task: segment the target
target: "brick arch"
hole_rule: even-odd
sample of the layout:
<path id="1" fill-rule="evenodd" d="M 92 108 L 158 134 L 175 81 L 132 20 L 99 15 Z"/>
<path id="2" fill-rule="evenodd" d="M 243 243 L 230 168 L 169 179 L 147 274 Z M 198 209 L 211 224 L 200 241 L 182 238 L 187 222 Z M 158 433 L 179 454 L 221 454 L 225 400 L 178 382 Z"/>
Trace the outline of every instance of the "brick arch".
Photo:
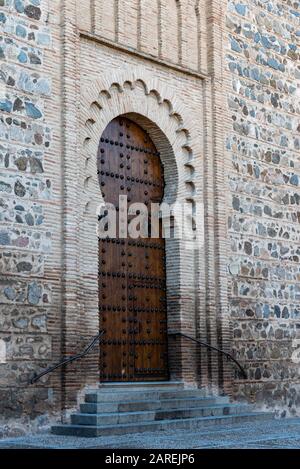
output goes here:
<path id="1" fill-rule="evenodd" d="M 82 106 L 83 111 L 82 115 L 83 133 L 82 140 L 85 165 L 84 178 L 89 180 L 89 184 L 97 185 L 97 178 L 94 173 L 96 153 L 99 143 L 99 138 L 109 122 L 119 115 L 131 113 L 135 114 L 142 125 L 146 126 L 151 133 L 151 127 L 147 126 L 145 119 L 153 123 L 152 129 L 154 143 L 159 147 L 161 139 L 164 135 L 165 140 L 170 142 L 173 152 L 173 156 L 169 150 L 162 158 L 165 168 L 173 167 L 173 174 L 166 181 L 166 193 L 174 192 L 167 186 L 171 183 L 175 170 L 178 174 L 178 192 L 177 196 L 181 201 L 184 196 L 188 198 L 193 197 L 192 193 L 187 193 L 187 186 L 184 190 L 184 184 L 190 182 L 186 169 L 194 167 L 195 154 L 201 152 L 193 131 L 193 124 L 181 104 L 177 102 L 177 98 L 171 94 L 165 85 L 158 85 L 155 79 L 147 79 L 142 72 L 136 74 L 137 78 L 125 73 L 121 73 L 118 79 L 104 77 L 90 84 L 84 94 Z M 155 128 L 160 131 L 159 139 L 155 133 Z M 141 118 L 137 116 L 144 116 L 144 122 Z"/>
<path id="2" fill-rule="evenodd" d="M 170 203 L 187 201 L 196 203 L 200 190 L 197 186 L 197 170 L 196 157 L 200 152 L 193 124 L 182 105 L 164 84 L 160 83 L 141 67 L 133 72 L 129 70 L 105 76 L 85 86 L 82 103 L 82 116 L 81 189 L 81 205 L 80 244 L 81 248 L 80 259 L 82 278 L 81 290 L 85 292 L 84 309 L 89 315 L 94 317 L 93 323 L 97 324 L 98 310 L 98 242 L 96 234 L 97 207 L 104 203 L 98 181 L 97 168 L 97 154 L 100 138 L 107 125 L 117 116 L 125 115 L 147 130 L 152 140 L 160 152 L 165 174 L 165 201 Z M 192 332 L 195 324 L 195 307 L 191 306 L 195 301 L 196 292 L 191 289 L 190 285 L 194 285 L 196 272 L 191 267 L 194 263 L 192 250 L 185 251 L 185 243 L 181 240 L 166 240 L 167 284 L 168 315 L 169 329 L 177 330 L 181 327 Z M 177 351 L 172 350 L 171 374 L 178 377 L 183 371 L 174 365 L 182 362 L 180 345 Z"/>

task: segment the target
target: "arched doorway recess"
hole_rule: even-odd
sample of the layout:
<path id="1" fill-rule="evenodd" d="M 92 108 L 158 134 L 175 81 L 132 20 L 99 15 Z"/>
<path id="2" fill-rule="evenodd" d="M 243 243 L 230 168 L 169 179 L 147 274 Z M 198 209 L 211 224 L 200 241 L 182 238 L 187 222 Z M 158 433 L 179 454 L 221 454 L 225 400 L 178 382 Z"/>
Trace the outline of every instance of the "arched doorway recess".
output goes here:
<path id="1" fill-rule="evenodd" d="M 158 152 L 163 166 L 165 184 L 163 202 L 170 204 L 187 202 L 201 208 L 202 188 L 202 150 L 201 141 L 195 127 L 197 121 L 192 118 L 167 84 L 157 83 L 146 70 L 138 69 L 132 73 L 128 70 L 117 75 L 104 77 L 85 87 L 82 104 L 83 114 L 82 153 L 83 157 L 80 172 L 84 187 L 81 202 L 83 209 L 80 227 L 80 254 L 81 278 L 82 320 L 87 334 L 94 335 L 99 328 L 99 273 L 98 238 L 95 234 L 98 206 L 104 202 L 97 172 L 97 161 L 100 138 L 111 121 L 120 116 L 130 119 L 148 133 Z M 185 239 L 165 239 L 166 267 L 167 326 L 169 332 L 184 330 L 190 334 L 196 333 L 199 318 L 198 311 L 200 298 L 205 303 L 204 293 L 205 269 L 204 251 L 202 247 L 202 231 L 195 247 L 191 249 Z M 168 344 L 168 364 L 170 379 L 183 379 L 194 384 L 200 375 L 196 369 L 195 350 L 185 346 L 180 339 L 170 340 Z M 99 377 L 99 360 L 95 353 L 93 360 L 93 371 L 88 373 L 90 381 Z M 197 228 L 203 226 L 203 214 L 193 213 L 193 221 Z"/>

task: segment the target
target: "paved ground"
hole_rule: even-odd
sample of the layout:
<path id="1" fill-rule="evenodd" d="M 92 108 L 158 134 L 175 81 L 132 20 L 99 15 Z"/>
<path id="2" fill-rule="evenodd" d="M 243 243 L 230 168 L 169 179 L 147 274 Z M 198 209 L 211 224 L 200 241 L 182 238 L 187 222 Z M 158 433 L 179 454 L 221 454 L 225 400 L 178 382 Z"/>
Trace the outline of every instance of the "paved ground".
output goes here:
<path id="1" fill-rule="evenodd" d="M 300 448 L 300 418 L 296 419 L 285 419 L 266 422 L 235 424 L 223 426 L 217 425 L 213 427 L 196 431 L 180 431 L 133 434 L 124 436 L 89 438 L 61 437 L 49 434 L 38 435 L 2 440 L 0 444 L 0 449 L 11 448 L 30 448 L 73 449 L 90 448 L 133 449 L 137 448 L 152 449 L 197 449 L 208 448 L 271 449 L 286 448 L 291 449 Z"/>

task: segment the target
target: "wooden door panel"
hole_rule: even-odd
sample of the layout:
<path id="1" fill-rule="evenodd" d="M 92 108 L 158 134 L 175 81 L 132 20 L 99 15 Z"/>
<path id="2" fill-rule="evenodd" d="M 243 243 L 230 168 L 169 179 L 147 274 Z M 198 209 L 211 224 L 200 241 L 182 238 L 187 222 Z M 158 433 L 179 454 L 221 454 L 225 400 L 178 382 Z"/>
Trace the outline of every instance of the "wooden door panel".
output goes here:
<path id="1" fill-rule="evenodd" d="M 118 232 L 115 239 L 99 239 L 99 302 L 100 328 L 105 330 L 105 337 L 100 349 L 100 359 L 101 381 L 111 381 L 159 380 L 168 378 L 167 353 L 167 319 L 165 277 L 165 244 L 162 238 L 154 238 L 120 239 Z M 145 203 L 150 212 L 150 202 L 162 202 L 164 188 L 163 169 L 158 152 L 145 131 L 127 118 L 117 118 L 111 122 L 101 137 L 98 155 L 98 165 L 99 183 L 106 202 L 113 203 L 120 214 L 119 195 L 128 195 L 128 205 L 136 202 Z M 129 215 L 129 221 L 134 217 Z"/>

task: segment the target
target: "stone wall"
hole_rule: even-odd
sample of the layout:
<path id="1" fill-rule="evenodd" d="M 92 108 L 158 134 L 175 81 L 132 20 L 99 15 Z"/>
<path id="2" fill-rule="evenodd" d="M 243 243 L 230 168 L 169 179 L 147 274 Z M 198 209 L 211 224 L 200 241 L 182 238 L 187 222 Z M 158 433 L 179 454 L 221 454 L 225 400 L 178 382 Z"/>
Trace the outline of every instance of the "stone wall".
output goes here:
<path id="1" fill-rule="evenodd" d="M 300 77 L 299 54 L 300 28 L 300 5 L 298 1 L 236 0 L 228 2 L 227 26 L 228 38 L 226 54 L 228 71 L 230 75 L 227 93 L 231 130 L 227 140 L 228 177 L 230 190 L 228 226 L 231 248 L 228 270 L 230 278 L 229 296 L 233 330 L 234 347 L 237 358 L 246 364 L 249 380 L 244 383 L 236 379 L 234 389 L 235 397 L 246 398 L 262 406 L 277 409 L 281 416 L 299 414 L 300 388 L 299 365 L 292 363 L 293 339 L 299 338 L 300 325 L 299 248 L 300 192 L 299 188 L 300 166 Z"/>
<path id="2" fill-rule="evenodd" d="M 56 34 L 52 39 L 49 21 L 56 22 L 57 14 L 57 2 L 42 0 L 0 0 L 0 207 L 0 339 L 5 345 L 5 353 L 0 365 L 0 409 L 1 421 L 0 434 L 20 433 L 34 420 L 37 427 L 47 422 L 46 414 L 53 408 L 56 399 L 54 390 L 59 384 L 47 380 L 36 386 L 29 385 L 29 380 L 33 373 L 42 369 L 59 356 L 58 334 L 60 317 L 58 307 L 60 284 L 60 250 L 58 242 L 60 235 L 60 193 L 59 106 L 55 107 L 52 90 L 59 98 L 59 87 L 57 80 L 59 73 L 59 63 L 53 61 L 53 56 L 59 57 L 59 42 Z"/>

